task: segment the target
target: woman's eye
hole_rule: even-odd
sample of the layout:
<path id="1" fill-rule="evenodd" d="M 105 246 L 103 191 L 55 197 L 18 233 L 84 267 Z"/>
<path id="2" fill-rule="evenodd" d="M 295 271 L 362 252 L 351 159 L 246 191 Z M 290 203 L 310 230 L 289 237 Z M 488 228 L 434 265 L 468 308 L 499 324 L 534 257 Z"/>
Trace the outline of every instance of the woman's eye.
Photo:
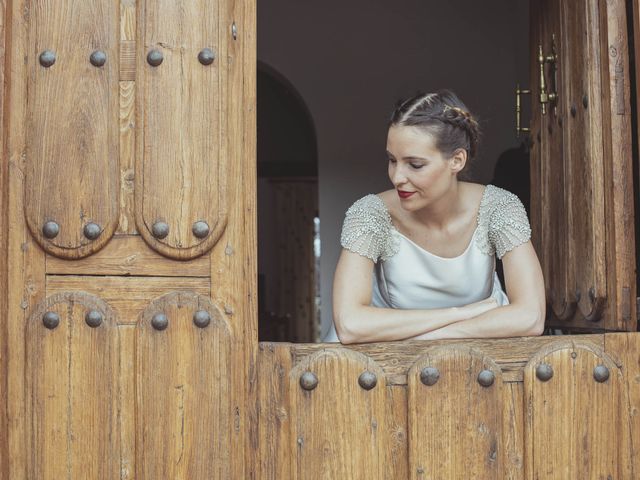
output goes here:
<path id="1" fill-rule="evenodd" d="M 415 169 L 419 169 L 423 167 L 425 165 L 421 164 L 416 164 L 410 163 L 411 167 Z"/>
<path id="2" fill-rule="evenodd" d="M 396 160 L 391 158 L 388 158 L 388 162 L 391 163 L 396 163 Z"/>

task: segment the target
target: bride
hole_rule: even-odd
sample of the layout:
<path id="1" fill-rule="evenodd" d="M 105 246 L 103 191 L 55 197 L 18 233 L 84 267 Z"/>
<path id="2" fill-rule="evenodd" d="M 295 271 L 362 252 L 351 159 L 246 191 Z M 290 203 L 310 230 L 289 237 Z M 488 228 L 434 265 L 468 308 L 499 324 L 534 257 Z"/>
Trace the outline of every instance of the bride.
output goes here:
<path id="1" fill-rule="evenodd" d="M 503 337 L 541 335 L 544 325 L 545 300 L 543 278 L 539 262 L 530 240 L 531 231 L 524 207 L 514 194 L 493 185 L 484 186 L 459 180 L 458 175 L 473 158 L 477 150 L 479 133 L 478 124 L 466 107 L 451 91 L 414 96 L 398 105 L 390 120 L 387 141 L 388 173 L 394 189 L 360 198 L 347 210 L 341 236 L 342 249 L 335 273 L 333 289 L 334 327 L 323 341 L 353 343 L 416 339 Z M 495 256 L 503 261 L 507 294 L 503 289 L 495 270 Z"/>

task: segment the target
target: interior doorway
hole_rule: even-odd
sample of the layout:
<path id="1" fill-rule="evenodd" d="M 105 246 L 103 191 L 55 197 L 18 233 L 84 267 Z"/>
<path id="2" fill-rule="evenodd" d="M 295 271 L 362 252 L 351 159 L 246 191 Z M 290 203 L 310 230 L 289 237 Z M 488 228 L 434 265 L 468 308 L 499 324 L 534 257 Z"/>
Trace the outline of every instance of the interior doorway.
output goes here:
<path id="1" fill-rule="evenodd" d="M 478 157 L 467 180 L 485 184 L 492 183 L 515 192 L 528 205 L 528 152 L 525 137 L 517 138 L 515 127 L 515 87 L 529 88 L 529 0 L 492 0 L 488 2 L 457 0 L 450 2 L 403 0 L 396 2 L 371 2 L 356 0 L 341 4 L 339 13 L 323 4 L 275 0 L 267 5 L 258 4 L 258 47 L 259 71 L 268 65 L 291 84 L 307 110 L 317 141 L 316 147 L 309 155 L 316 167 L 312 175 L 302 175 L 308 179 L 314 178 L 317 186 L 317 211 L 322 224 L 320 235 L 322 254 L 313 273 L 317 279 L 318 296 L 309 300 L 321 305 L 318 341 L 328 332 L 332 323 L 331 300 L 333 275 L 340 250 L 340 231 L 346 210 L 358 197 L 390 189 L 385 152 L 387 120 L 397 101 L 421 91 L 434 91 L 445 87 L 453 90 L 479 119 L 483 134 Z M 264 158 L 264 108 L 287 110 L 286 103 L 265 105 L 263 75 L 258 75 L 258 158 L 260 170 Z M 303 341 L 281 326 L 279 340 Z M 297 141 L 299 125 L 294 125 L 282 142 Z M 259 199 L 261 206 L 267 183 L 262 176 L 259 180 Z M 274 312 L 263 300 L 268 302 L 266 294 L 261 296 L 261 312 Z M 258 240 L 262 248 L 269 237 L 260 229 Z M 522 126 L 528 126 L 529 109 L 522 111 Z M 264 214 L 265 206 L 259 212 L 259 224 L 265 226 Z M 269 291 L 268 280 L 263 278 L 263 292 Z M 275 324 L 289 325 L 286 319 L 276 319 Z M 262 254 L 259 263 L 274 261 Z M 290 174 L 300 167 L 288 166 Z M 278 295 L 286 296 L 284 284 Z"/>
<path id="2" fill-rule="evenodd" d="M 266 341 L 318 342 L 320 309 L 318 292 L 319 266 L 319 225 L 317 181 L 317 145 L 313 121 L 304 100 L 289 80 L 267 64 L 259 61 L 257 84 L 258 208 L 259 340 Z"/>

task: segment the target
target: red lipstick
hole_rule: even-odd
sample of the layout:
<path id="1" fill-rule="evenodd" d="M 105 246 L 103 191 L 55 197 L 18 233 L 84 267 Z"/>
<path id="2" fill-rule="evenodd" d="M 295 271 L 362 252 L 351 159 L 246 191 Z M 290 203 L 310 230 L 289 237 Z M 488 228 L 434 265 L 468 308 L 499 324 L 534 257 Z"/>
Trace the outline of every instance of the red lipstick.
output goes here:
<path id="1" fill-rule="evenodd" d="M 404 199 L 408 198 L 416 192 L 408 192 L 400 190 L 397 190 L 398 194 L 400 197 L 400 198 Z"/>

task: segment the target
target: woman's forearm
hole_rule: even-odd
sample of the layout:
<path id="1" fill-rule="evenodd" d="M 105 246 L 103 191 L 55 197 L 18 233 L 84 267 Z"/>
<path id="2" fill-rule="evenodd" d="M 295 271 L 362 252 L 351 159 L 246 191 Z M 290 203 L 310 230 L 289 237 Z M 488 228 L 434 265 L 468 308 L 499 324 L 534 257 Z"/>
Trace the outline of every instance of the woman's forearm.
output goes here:
<path id="1" fill-rule="evenodd" d="M 464 307 L 456 307 L 436 309 L 398 309 L 369 306 L 361 306 L 353 311 L 343 315 L 344 319 L 336 318 L 336 326 L 341 343 L 361 343 L 383 341 L 403 340 L 432 330 L 441 328 L 470 317 L 468 309 Z"/>
<path id="2" fill-rule="evenodd" d="M 472 318 L 464 320 L 424 333 L 412 338 L 422 340 L 466 338 L 494 338 L 541 335 L 544 324 L 544 315 L 534 309 L 513 304 L 499 307 Z"/>

